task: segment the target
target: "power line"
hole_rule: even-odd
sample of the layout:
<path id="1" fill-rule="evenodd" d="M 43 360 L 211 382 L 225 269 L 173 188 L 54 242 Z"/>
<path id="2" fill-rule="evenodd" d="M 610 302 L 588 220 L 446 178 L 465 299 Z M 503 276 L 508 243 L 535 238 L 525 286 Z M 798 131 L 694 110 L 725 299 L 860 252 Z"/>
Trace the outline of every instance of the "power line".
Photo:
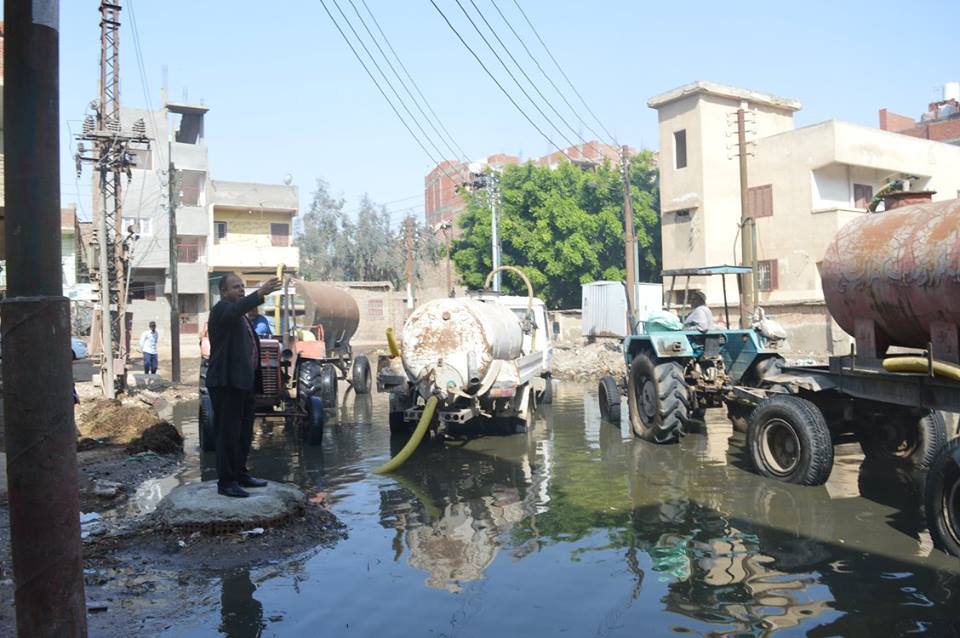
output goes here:
<path id="1" fill-rule="evenodd" d="M 610 133 L 586 102 L 562 68 L 524 11 L 517 0 L 513 0 L 514 3 L 526 22 L 537 38 L 567 83 L 577 96 L 583 105 L 600 126 L 614 142 L 614 145 L 619 145 L 615 136 Z"/>
<path id="2" fill-rule="evenodd" d="M 395 76 L 423 117 L 436 135 L 451 153 L 456 158 L 457 152 L 436 127 L 431 119 L 426 113 L 388 57 L 357 8 L 354 0 L 348 0 L 362 25 Z M 386 41 L 386 37 L 377 23 L 377 28 Z M 467 159 L 466 155 L 461 151 L 461 159 Z M 372 17 L 373 15 L 368 6 L 367 11 Z M 390 47 L 395 57 L 397 53 Z"/>
<path id="3" fill-rule="evenodd" d="M 602 140 L 603 136 L 596 132 L 580 115 L 550 76 L 543 68 L 539 61 L 532 53 L 523 39 L 514 28 L 501 10 L 495 0 L 489 0 L 495 9 L 531 59 L 549 83 L 581 124 L 598 140 Z"/>
<path id="4" fill-rule="evenodd" d="M 568 129 L 586 145 L 587 141 L 580 134 L 557 110 L 533 81 L 508 48 L 474 1 L 470 0 L 470 2 L 479 16 L 517 68 L 518 69 L 544 102 Z"/>
<path id="5" fill-rule="evenodd" d="M 377 20 L 367 5 L 366 0 L 361 0 L 368 13 L 369 13 L 375 25 L 400 66 L 410 81 L 414 88 L 423 100 L 425 105 L 434 117 L 440 127 L 449 138 L 464 159 L 468 159 L 467 155 L 448 131 L 434 111 L 430 104 L 408 71 L 392 46 L 389 40 L 381 28 Z"/>
<path id="6" fill-rule="evenodd" d="M 538 126 L 515 100 L 491 72 L 473 49 L 467 43 L 462 36 L 439 7 L 434 0 L 429 0 L 435 9 L 441 16 L 448 26 L 476 60 L 491 79 L 519 112 L 549 144 L 565 155 L 567 154 Z"/>
<path id="7" fill-rule="evenodd" d="M 575 145 L 555 124 L 540 107 L 530 96 L 508 67 L 500 56 L 492 46 L 459 0 L 455 0 L 455 2 L 488 48 L 501 65 L 506 72 L 527 99 L 547 122 L 561 137 L 571 147 Z"/>

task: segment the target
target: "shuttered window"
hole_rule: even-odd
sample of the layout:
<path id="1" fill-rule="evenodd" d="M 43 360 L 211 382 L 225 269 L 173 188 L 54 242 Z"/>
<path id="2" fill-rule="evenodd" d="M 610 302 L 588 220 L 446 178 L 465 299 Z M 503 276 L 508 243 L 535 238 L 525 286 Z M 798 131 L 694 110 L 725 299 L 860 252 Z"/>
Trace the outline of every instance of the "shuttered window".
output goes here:
<path id="1" fill-rule="evenodd" d="M 861 209 L 866 209 L 872 200 L 873 196 L 873 189 L 871 185 L 857 184 L 853 184 L 854 198 L 854 207 Z"/>
<path id="2" fill-rule="evenodd" d="M 747 196 L 747 211 L 749 216 L 756 217 L 773 216 L 772 185 L 768 184 L 760 186 L 749 188 Z"/>

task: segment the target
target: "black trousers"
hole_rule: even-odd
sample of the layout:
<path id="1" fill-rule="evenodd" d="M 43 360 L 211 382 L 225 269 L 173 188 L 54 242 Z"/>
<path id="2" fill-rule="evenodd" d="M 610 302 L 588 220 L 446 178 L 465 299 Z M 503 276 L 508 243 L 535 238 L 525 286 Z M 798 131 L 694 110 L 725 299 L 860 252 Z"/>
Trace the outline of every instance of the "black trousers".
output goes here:
<path id="1" fill-rule="evenodd" d="M 210 387 L 209 391 L 214 410 L 214 416 L 216 432 L 216 463 L 219 487 L 225 487 L 237 484 L 241 475 L 248 473 L 246 464 L 252 441 L 255 406 L 255 395 L 253 390 L 246 391 L 230 387 Z"/>

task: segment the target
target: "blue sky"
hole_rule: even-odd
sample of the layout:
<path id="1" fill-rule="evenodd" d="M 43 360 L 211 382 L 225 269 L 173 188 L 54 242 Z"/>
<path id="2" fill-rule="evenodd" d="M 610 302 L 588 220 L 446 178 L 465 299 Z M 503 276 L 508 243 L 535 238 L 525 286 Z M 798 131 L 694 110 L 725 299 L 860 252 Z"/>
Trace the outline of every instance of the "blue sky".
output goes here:
<path id="1" fill-rule="evenodd" d="M 947 52 L 960 22 L 960 1 L 927 2 L 922 9 L 894 2 L 661 2 L 520 0 L 521 5 L 592 109 L 620 142 L 657 149 L 656 113 L 645 105 L 650 96 L 700 78 L 800 99 L 804 108 L 795 116 L 799 126 L 834 118 L 875 126 L 879 107 L 917 117 L 939 95 L 943 82 L 960 80 L 960 70 Z M 124 0 L 121 52 L 123 104 L 143 108 L 147 98 L 137 68 L 130 13 L 136 16 L 150 96 L 158 106 L 164 65 L 172 100 L 202 101 L 210 107 L 206 128 L 213 179 L 278 182 L 289 172 L 300 188 L 302 206 L 308 204 L 315 179 L 323 176 L 354 210 L 362 193 L 389 205 L 399 219 L 407 206 L 422 212 L 423 177 L 433 164 L 398 121 L 337 32 L 319 1 Z M 489 80 L 428 0 L 366 0 L 388 37 L 447 129 L 471 159 L 503 151 L 533 158 L 553 150 Z M 90 179 L 74 182 L 68 121 L 75 132 L 85 106 L 97 93 L 99 43 L 98 0 L 61 1 L 61 176 L 63 204 L 81 199 L 81 209 L 89 209 Z M 559 138 L 529 105 L 476 35 L 454 0 L 435 0 L 529 114 L 559 143 Z M 574 120 L 498 17 L 490 0 L 473 0 L 561 113 Z M 495 1 L 562 89 L 566 87 L 511 0 Z M 362 33 L 348 0 L 337 1 Z M 472 12 L 471 0 L 460 0 Z M 572 104 L 580 104 L 567 88 Z"/>

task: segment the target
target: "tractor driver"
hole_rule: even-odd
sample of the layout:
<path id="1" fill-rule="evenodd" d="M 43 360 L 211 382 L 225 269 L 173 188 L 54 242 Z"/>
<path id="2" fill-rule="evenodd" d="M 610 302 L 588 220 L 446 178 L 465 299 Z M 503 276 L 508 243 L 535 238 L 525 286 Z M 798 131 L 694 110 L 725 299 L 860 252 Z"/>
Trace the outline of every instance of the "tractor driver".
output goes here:
<path id="1" fill-rule="evenodd" d="M 702 332 L 706 332 L 714 328 L 714 321 L 712 312 L 706 304 L 706 298 L 703 292 L 699 291 L 692 291 L 690 295 L 691 305 L 693 309 L 684 320 L 684 328 L 692 328 Z"/>
<path id="2" fill-rule="evenodd" d="M 268 319 L 264 315 L 260 313 L 258 308 L 252 308 L 247 314 L 248 317 L 256 335 L 260 338 L 268 338 L 272 337 L 272 334 Z"/>

